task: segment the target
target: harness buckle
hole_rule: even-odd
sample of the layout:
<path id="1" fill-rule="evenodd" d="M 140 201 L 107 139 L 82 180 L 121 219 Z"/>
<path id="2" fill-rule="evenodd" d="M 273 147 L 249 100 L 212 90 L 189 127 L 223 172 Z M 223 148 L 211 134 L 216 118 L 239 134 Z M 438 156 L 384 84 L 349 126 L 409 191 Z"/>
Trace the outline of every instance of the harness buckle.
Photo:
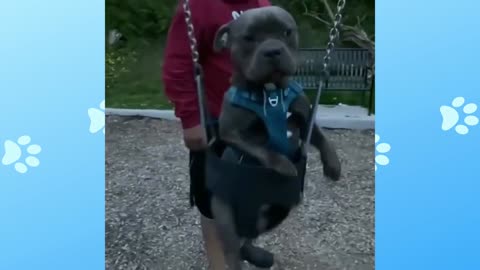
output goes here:
<path id="1" fill-rule="evenodd" d="M 276 107 L 278 104 L 278 99 L 279 99 L 277 95 L 275 98 L 268 97 L 269 104 L 273 107 Z"/>

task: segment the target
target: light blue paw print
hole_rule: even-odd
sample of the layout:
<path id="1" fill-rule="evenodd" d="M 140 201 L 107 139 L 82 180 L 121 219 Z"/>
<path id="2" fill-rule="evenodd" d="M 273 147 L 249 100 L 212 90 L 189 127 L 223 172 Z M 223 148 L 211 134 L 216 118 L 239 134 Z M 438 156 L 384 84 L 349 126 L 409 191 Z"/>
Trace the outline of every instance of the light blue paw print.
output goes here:
<path id="1" fill-rule="evenodd" d="M 442 125 L 441 127 L 443 131 L 447 131 L 454 128 L 455 132 L 462 135 L 469 133 L 471 127 L 476 126 L 479 122 L 479 118 L 473 114 L 477 111 L 477 106 L 475 103 L 471 103 L 465 104 L 465 97 L 456 97 L 451 101 L 451 106 L 446 105 L 440 106 L 440 111 L 442 118 Z M 460 109 L 464 114 L 461 118 L 459 113 Z"/>
<path id="2" fill-rule="evenodd" d="M 90 121 L 89 132 L 93 134 L 94 134 L 102 130 L 104 135 L 105 133 L 105 100 L 100 103 L 100 104 L 98 108 L 89 108 L 88 110 L 88 114 Z"/>
<path id="3" fill-rule="evenodd" d="M 14 165 L 14 169 L 19 173 L 23 174 L 27 172 L 29 168 L 36 167 L 40 166 L 40 160 L 35 156 L 40 153 L 42 149 L 39 145 L 35 144 L 31 144 L 31 136 L 26 135 L 19 137 L 16 141 L 8 140 L 4 141 L 4 149 L 5 153 L 2 159 L 2 164 L 6 166 Z"/>
<path id="4" fill-rule="evenodd" d="M 387 143 L 379 143 L 380 141 L 380 136 L 377 134 L 375 134 L 375 171 L 377 171 L 377 164 L 382 166 L 386 166 L 391 162 L 386 154 L 391 151 L 391 145 Z"/>

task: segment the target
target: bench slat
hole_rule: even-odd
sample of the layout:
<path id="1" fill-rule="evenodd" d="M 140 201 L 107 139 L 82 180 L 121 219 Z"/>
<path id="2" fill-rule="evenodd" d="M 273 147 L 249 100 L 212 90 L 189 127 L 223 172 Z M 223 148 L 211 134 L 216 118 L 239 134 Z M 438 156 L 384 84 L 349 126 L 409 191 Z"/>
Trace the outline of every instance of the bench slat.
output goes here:
<path id="1" fill-rule="evenodd" d="M 364 49 L 346 49 L 340 48 L 332 51 L 329 69 L 330 75 L 325 87 L 326 90 L 350 90 L 369 91 L 371 83 L 367 78 L 367 73 L 370 56 L 368 50 Z M 326 49 L 299 49 L 299 63 L 297 71 L 294 77 L 305 89 L 316 89 L 319 83 L 321 72 L 323 68 L 323 58 L 326 52 Z"/>

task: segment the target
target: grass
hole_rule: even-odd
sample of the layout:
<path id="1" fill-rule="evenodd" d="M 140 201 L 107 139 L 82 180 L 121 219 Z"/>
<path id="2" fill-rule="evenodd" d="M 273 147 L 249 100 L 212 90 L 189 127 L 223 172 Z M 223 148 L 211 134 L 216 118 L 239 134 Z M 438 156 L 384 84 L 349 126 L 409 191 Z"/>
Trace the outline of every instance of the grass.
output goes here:
<path id="1" fill-rule="evenodd" d="M 168 100 L 164 94 L 161 76 L 161 70 L 163 51 L 162 46 L 149 45 L 151 46 L 143 46 L 132 48 L 123 48 L 114 50 L 108 49 L 106 57 L 106 106 L 114 108 L 168 109 L 172 107 Z"/>
<path id="2" fill-rule="evenodd" d="M 122 84 L 120 84 L 106 94 L 106 106 L 113 108 L 128 108 L 151 109 L 171 109 L 172 106 L 164 94 L 162 83 L 160 79 L 152 79 L 147 81 L 143 80 L 135 81 L 128 81 Z"/>
<path id="3" fill-rule="evenodd" d="M 106 106 L 112 108 L 162 109 L 172 109 L 172 106 L 164 94 L 161 76 L 161 71 L 163 51 L 163 44 L 160 40 L 156 45 L 144 46 L 140 46 L 133 48 L 124 48 L 113 50 L 107 50 L 106 61 Z M 360 93 L 351 91 L 323 91 L 320 102 L 322 104 L 337 104 L 341 103 L 351 105 L 358 105 L 366 107 L 369 99 L 369 94 Z M 307 94 L 313 100 L 317 92 L 308 90 Z"/>

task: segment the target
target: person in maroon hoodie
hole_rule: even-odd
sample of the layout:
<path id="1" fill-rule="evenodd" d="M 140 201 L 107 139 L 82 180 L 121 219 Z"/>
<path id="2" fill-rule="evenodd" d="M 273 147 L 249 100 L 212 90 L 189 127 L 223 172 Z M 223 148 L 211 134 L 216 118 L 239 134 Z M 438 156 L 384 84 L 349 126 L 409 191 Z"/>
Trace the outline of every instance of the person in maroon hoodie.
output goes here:
<path id="1" fill-rule="evenodd" d="M 164 56 L 163 74 L 164 90 L 166 95 L 175 107 L 175 115 L 181 120 L 184 142 L 190 153 L 190 201 L 193 208 L 194 204 L 201 214 L 201 226 L 207 254 L 212 269 L 216 270 L 225 269 L 225 262 L 222 248 L 215 229 L 210 208 L 210 195 L 205 186 L 204 169 L 206 140 L 200 122 L 200 117 L 196 87 L 193 75 L 193 63 L 183 8 L 180 0 L 172 20 L 168 34 Z M 243 11 L 253 8 L 270 5 L 269 0 L 190 0 L 190 5 L 199 55 L 199 61 L 203 68 L 204 74 L 204 82 L 209 113 L 215 120 L 219 115 L 224 94 L 230 86 L 230 78 L 232 74 L 232 68 L 229 52 L 215 53 L 213 47 L 215 35 L 220 26 L 240 16 Z M 273 263 L 273 254 L 265 250 L 246 243 L 242 248 L 242 257 L 254 265 L 261 267 L 270 267 Z M 217 146 L 217 151 L 222 151 L 222 146 Z M 210 123 L 216 129 L 216 122 Z"/>

